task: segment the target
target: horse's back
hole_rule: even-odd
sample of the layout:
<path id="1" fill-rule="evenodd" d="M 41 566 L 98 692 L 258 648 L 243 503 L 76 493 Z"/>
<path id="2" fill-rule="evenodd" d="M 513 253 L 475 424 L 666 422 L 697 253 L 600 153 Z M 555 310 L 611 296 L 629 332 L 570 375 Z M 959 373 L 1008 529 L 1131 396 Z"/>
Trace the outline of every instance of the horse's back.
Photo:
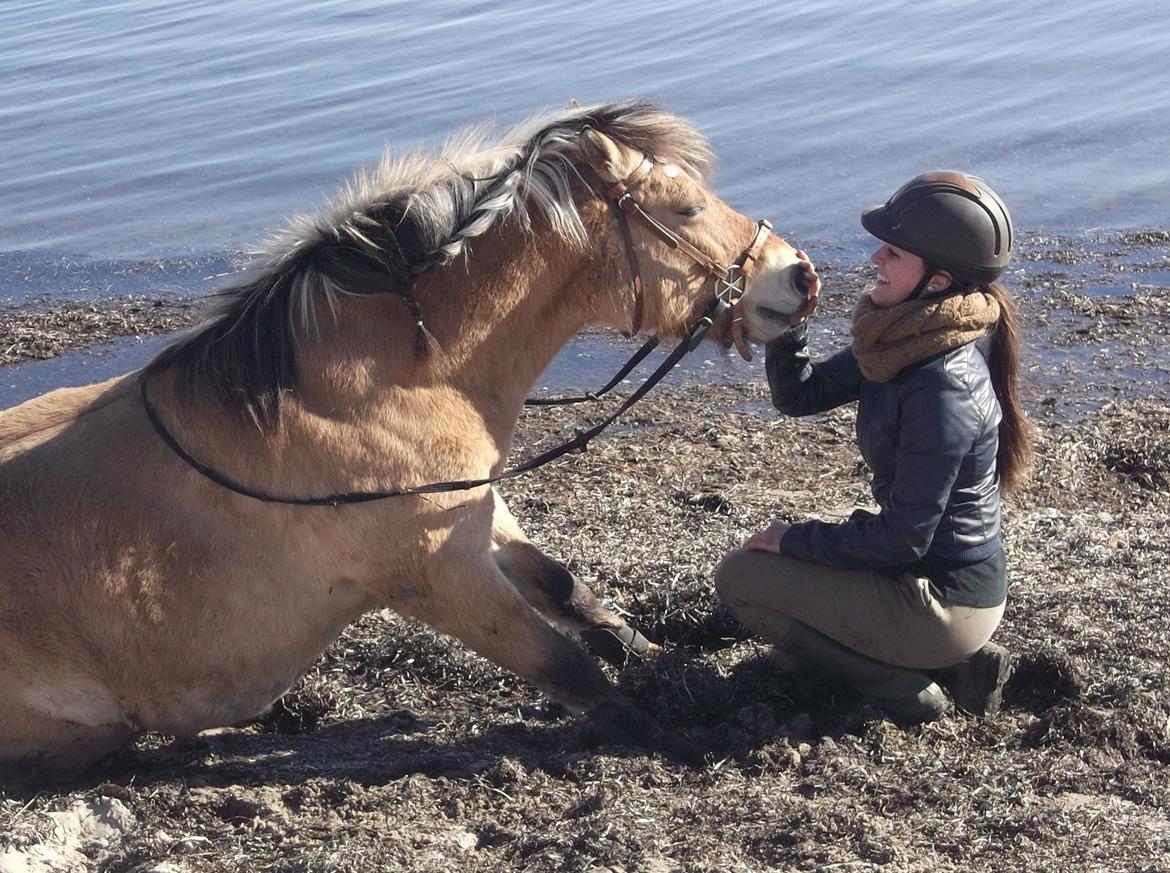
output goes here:
<path id="1" fill-rule="evenodd" d="M 102 382 L 82 387 L 57 389 L 0 412 L 0 459 L 10 456 L 13 449 L 19 451 L 18 444 L 27 441 L 36 442 L 68 426 L 87 413 L 98 410 L 130 394 L 133 388 L 133 380 L 125 375 Z"/>

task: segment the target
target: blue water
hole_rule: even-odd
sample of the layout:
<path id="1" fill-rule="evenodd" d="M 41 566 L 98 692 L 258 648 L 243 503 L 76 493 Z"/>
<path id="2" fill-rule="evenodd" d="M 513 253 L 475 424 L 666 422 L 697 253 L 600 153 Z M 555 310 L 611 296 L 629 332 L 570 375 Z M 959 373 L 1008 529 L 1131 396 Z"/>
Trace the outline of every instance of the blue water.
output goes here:
<path id="1" fill-rule="evenodd" d="M 1008 201 L 1022 230 L 1092 238 L 1112 230 L 1170 226 L 1170 7 L 1162 0 L 929 0 L 912 4 L 866 0 L 699 2 L 396 0 L 280 0 L 1 0 L 0 5 L 0 300 L 151 292 L 199 295 L 215 289 L 235 253 L 253 248 L 292 213 L 315 210 L 361 165 L 374 163 L 383 151 L 437 145 L 456 128 L 483 121 L 505 126 L 574 98 L 584 103 L 633 96 L 655 100 L 690 118 L 708 135 L 720 160 L 713 187 L 741 212 L 771 218 L 780 232 L 819 258 L 861 259 L 868 248 L 856 214 L 917 172 L 945 166 L 982 174 Z M 0 407 L 52 386 L 131 368 L 153 348 L 123 341 L 93 355 L 5 370 Z"/>
<path id="2" fill-rule="evenodd" d="M 450 130 L 480 120 L 508 124 L 573 98 L 586 102 L 636 95 L 662 102 L 700 125 L 721 157 L 715 188 L 743 212 L 771 217 L 782 232 L 803 244 L 858 241 L 857 212 L 921 169 L 956 166 L 982 174 L 1010 201 L 1021 227 L 1075 232 L 1093 228 L 1165 226 L 1170 191 L 1170 10 L 1163 0 L 928 0 L 912 4 L 851 0 L 783 4 L 753 0 L 736 3 L 522 0 L 518 2 L 323 0 L 185 0 L 3 0 L 0 20 L 0 252 L 34 250 L 52 255 L 140 259 L 233 252 L 253 247 L 289 213 L 314 209 L 359 165 L 375 162 L 382 150 L 439 143 Z"/>

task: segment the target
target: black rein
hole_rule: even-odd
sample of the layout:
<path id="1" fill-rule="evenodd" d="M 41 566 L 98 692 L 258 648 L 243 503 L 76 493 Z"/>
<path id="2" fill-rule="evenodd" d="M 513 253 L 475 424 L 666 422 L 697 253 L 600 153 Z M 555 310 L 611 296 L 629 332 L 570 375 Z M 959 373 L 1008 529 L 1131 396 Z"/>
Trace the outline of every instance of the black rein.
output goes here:
<path id="1" fill-rule="evenodd" d="M 591 440 L 603 431 L 654 387 L 685 355 L 697 347 L 713 324 L 728 308 L 726 301 L 717 297 L 687 336 L 643 383 L 609 416 L 586 431 L 578 431 L 574 438 L 494 476 L 478 479 L 448 481 L 392 490 L 347 492 L 320 497 L 284 497 L 257 491 L 235 481 L 196 459 L 179 443 L 166 427 L 148 396 L 146 379 L 139 380 L 140 396 L 150 422 L 160 437 L 173 452 L 199 473 L 218 485 L 239 494 L 265 502 L 305 506 L 335 506 L 362 503 L 394 497 L 469 490 L 517 477 L 574 451 L 584 451 Z M 582 399 L 590 399 L 606 392 L 652 350 L 657 341 L 653 340 L 643 346 L 623 371 L 603 389 Z M 552 398 L 550 402 L 576 402 L 577 398 Z"/>

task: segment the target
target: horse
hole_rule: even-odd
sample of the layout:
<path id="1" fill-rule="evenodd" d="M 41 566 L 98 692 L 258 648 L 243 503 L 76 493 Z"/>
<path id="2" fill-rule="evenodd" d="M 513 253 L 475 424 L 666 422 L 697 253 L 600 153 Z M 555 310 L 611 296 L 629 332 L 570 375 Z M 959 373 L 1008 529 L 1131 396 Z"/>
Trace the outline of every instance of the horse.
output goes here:
<path id="1" fill-rule="evenodd" d="M 492 484 L 355 501 L 311 498 L 403 490 L 433 482 L 486 479 L 502 470 L 526 395 L 560 348 L 586 325 L 676 338 L 706 312 L 716 294 L 711 265 L 739 263 L 750 241 L 754 260 L 737 315 L 716 317 L 711 337 L 727 341 L 733 326 L 760 342 L 809 303 L 794 248 L 721 202 L 703 184 L 713 156 L 693 125 L 655 105 L 630 100 L 543 113 L 496 138 L 483 126 L 456 134 L 435 155 L 419 149 L 361 170 L 318 215 L 294 217 L 215 298 L 204 319 L 138 371 L 86 387 L 55 390 L 0 414 L 0 764 L 76 774 L 149 730 L 180 736 L 251 720 L 269 709 L 353 619 L 376 607 L 419 620 L 529 681 L 550 698 L 636 740 L 655 727 L 609 681 L 577 636 L 598 629 L 629 638 L 629 627 L 561 564 L 530 543 Z M 625 221 L 632 209 L 648 220 Z"/>

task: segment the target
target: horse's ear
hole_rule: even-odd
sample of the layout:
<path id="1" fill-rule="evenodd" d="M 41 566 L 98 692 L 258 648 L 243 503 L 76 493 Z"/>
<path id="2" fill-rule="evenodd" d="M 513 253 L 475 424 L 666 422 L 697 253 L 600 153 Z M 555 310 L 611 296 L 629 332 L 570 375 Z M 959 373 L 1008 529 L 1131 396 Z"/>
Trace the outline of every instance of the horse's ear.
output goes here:
<path id="1" fill-rule="evenodd" d="M 586 127 L 580 132 L 579 143 L 582 157 L 601 178 L 609 182 L 616 182 L 625 178 L 643 161 L 641 154 L 618 143 L 608 136 L 590 127 Z"/>

